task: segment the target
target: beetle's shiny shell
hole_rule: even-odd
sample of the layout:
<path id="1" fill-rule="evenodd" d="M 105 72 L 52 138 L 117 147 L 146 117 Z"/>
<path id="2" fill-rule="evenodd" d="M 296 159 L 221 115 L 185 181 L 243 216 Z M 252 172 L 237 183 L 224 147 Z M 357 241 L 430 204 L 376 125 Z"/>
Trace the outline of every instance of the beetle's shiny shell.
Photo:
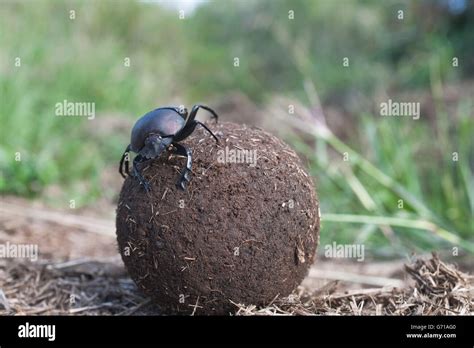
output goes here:
<path id="1" fill-rule="evenodd" d="M 175 110 L 166 108 L 159 108 L 149 112 L 140 118 L 133 127 L 131 134 L 131 150 L 135 152 L 139 152 L 145 144 L 145 140 L 150 133 L 165 135 L 169 135 L 177 133 L 184 125 L 185 121 Z"/>

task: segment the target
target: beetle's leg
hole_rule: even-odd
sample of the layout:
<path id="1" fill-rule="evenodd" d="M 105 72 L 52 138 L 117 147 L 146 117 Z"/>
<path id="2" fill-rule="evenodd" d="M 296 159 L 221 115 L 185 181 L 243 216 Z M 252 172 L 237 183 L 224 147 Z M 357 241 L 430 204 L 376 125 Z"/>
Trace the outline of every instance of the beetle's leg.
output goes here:
<path id="1" fill-rule="evenodd" d="M 211 113 L 213 120 L 214 118 L 217 124 L 218 119 L 218 115 L 217 114 L 214 110 L 207 106 L 205 105 L 198 104 L 194 105 L 190 113 L 190 118 L 194 119 L 199 109 L 201 108 Z"/>
<path id="2" fill-rule="evenodd" d="M 187 127 L 193 126 L 196 115 L 199 109 L 202 108 L 208 111 L 212 114 L 212 118 L 216 120 L 216 124 L 217 122 L 218 116 L 216 112 L 210 108 L 206 106 L 198 104 L 194 105 L 191 111 L 185 120 L 185 123 L 182 128 L 178 133 L 180 133 L 184 131 Z M 188 135 L 192 133 L 192 131 L 186 135 L 183 139 L 187 137 Z"/>
<path id="3" fill-rule="evenodd" d="M 121 177 L 126 178 L 124 171 L 128 176 L 129 174 L 129 154 L 131 146 L 132 145 L 128 145 L 122 156 L 119 167 L 119 173 L 123 176 Z M 123 166 L 125 163 L 125 172 Z"/>
<path id="4" fill-rule="evenodd" d="M 138 164 L 139 164 L 146 161 L 146 159 L 139 154 L 135 158 L 133 162 L 133 167 L 134 175 L 138 180 L 140 184 L 144 186 L 145 189 L 148 193 L 150 190 L 150 185 L 146 179 L 145 179 L 141 173 L 140 169 L 138 168 Z"/>
<path id="5" fill-rule="evenodd" d="M 173 138 L 173 142 L 178 142 L 183 140 L 193 133 L 197 125 L 201 125 L 203 127 L 213 136 L 217 143 L 219 142 L 219 141 L 216 135 L 204 124 L 198 121 L 193 120 L 191 123 L 186 126 L 183 127 Z"/>
<path id="6" fill-rule="evenodd" d="M 181 156 L 183 156 L 187 158 L 187 160 L 186 167 L 183 169 L 180 177 L 176 184 L 176 185 L 179 189 L 184 190 L 186 189 L 186 185 L 190 180 L 190 175 L 192 168 L 192 150 L 182 145 L 177 143 L 173 143 L 173 145 L 175 149 L 175 153 Z"/>
<path id="7" fill-rule="evenodd" d="M 175 134 L 173 138 L 173 142 L 178 142 L 183 140 L 189 136 L 194 130 L 196 126 L 197 125 L 195 121 L 190 122 L 192 123 L 186 125 L 186 124 Z"/>
<path id="8" fill-rule="evenodd" d="M 198 121 L 195 121 L 196 124 L 200 125 L 208 131 L 214 138 L 217 144 L 218 142 L 219 144 L 219 141 L 217 137 L 205 124 Z"/>

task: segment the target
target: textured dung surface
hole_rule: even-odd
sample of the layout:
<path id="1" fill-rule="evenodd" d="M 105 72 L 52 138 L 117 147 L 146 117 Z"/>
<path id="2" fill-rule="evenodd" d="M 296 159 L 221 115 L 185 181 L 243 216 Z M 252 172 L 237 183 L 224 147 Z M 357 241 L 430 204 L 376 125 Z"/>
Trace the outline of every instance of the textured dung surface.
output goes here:
<path id="1" fill-rule="evenodd" d="M 234 303 L 262 305 L 269 303 L 277 296 L 287 296 L 302 280 L 313 261 L 319 237 L 319 205 L 312 181 L 295 152 L 277 138 L 259 129 L 231 123 L 208 124 L 220 139 L 219 145 L 200 128 L 182 143 L 193 150 L 193 176 L 186 192 L 180 191 L 174 186 L 185 163 L 184 158 L 166 154 L 159 159 L 143 165 L 143 174 L 151 182 L 152 190 L 148 195 L 133 178 L 127 178 L 121 191 L 117 212 L 117 238 L 122 258 L 132 278 L 143 291 L 152 297 L 166 313 L 223 314 L 235 311 Z M 226 145 L 229 149 L 257 150 L 256 166 L 245 163 L 222 163 L 218 160 L 219 150 L 225 150 Z"/>

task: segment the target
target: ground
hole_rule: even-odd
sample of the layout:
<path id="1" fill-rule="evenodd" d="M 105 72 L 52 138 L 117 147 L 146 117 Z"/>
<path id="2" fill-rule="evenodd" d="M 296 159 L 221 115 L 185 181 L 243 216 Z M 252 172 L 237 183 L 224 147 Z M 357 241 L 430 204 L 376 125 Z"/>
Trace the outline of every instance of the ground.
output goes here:
<path id="1" fill-rule="evenodd" d="M 127 274 L 117 250 L 112 205 L 103 205 L 99 208 L 71 212 L 71 209 L 57 210 L 46 208 L 39 203 L 12 197 L 2 197 L 0 208 L 0 242 L 38 244 L 40 252 L 38 261 L 34 262 L 17 259 L 0 259 L 0 315 L 56 314 L 73 315 L 160 315 L 159 309 L 139 291 Z M 276 298 L 263 309 L 250 305 L 235 304 L 235 315 L 322 314 L 338 315 L 343 314 L 355 315 L 364 314 L 377 315 L 386 314 L 401 315 L 424 314 L 471 314 L 474 310 L 474 278 L 466 273 L 472 268 L 472 260 L 458 261 L 458 267 L 442 261 L 436 256 L 423 255 L 410 260 L 376 261 L 357 263 L 327 261 L 320 255 L 302 285 L 288 298 Z"/>

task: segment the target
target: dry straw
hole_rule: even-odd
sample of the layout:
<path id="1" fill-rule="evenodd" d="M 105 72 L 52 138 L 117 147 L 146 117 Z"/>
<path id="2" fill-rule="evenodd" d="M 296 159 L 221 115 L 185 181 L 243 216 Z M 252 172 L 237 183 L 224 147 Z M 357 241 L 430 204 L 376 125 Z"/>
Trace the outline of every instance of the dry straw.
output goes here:
<path id="1" fill-rule="evenodd" d="M 49 315 L 53 314 L 70 315 L 148 315 L 159 314 L 159 310 L 146 298 L 140 293 L 123 268 L 111 263 L 105 263 L 87 259 L 70 261 L 63 263 L 24 263 L 10 260 L 6 263 L 0 264 L 0 315 Z M 474 277 L 459 271 L 455 266 L 444 263 L 435 253 L 431 259 L 416 259 L 410 264 L 405 265 L 405 270 L 410 279 L 410 286 L 339 291 L 339 281 L 331 281 L 321 288 L 315 290 L 301 288 L 291 296 L 283 298 L 276 298 L 265 307 L 247 306 L 236 303 L 234 315 L 459 315 L 468 315 L 474 312 Z"/>

